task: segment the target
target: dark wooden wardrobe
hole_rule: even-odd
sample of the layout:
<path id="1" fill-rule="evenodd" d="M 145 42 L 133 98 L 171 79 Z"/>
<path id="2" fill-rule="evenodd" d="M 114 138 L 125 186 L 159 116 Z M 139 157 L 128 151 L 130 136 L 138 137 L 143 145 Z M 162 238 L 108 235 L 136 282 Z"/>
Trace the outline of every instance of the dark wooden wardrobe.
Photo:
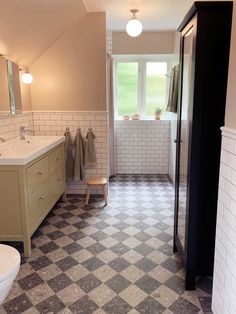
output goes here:
<path id="1" fill-rule="evenodd" d="M 180 79 L 178 105 L 178 116 L 177 137 L 175 141 L 177 146 L 175 192 L 174 252 L 179 251 L 182 256 L 186 271 L 185 285 L 187 290 L 195 289 L 196 276 L 209 276 L 213 273 L 215 238 L 217 204 L 218 194 L 219 172 L 221 145 L 221 132 L 220 127 L 224 125 L 230 41 L 232 12 L 232 2 L 195 2 L 177 30 L 181 33 L 180 52 Z"/>

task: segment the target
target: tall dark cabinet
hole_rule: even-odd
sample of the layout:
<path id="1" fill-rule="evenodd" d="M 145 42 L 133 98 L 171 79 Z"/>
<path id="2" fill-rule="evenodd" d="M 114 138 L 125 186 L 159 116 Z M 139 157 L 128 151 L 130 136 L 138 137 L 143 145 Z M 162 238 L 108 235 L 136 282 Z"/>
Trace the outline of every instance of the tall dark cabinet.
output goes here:
<path id="1" fill-rule="evenodd" d="M 213 272 L 216 220 L 221 142 L 221 134 L 220 127 L 224 125 L 230 40 L 232 11 L 232 2 L 195 2 L 177 30 L 181 33 L 180 52 L 180 80 L 178 106 L 178 122 L 176 143 L 177 147 L 176 168 L 175 195 L 174 251 L 181 252 L 186 271 L 185 285 L 187 290 L 195 289 L 195 281 L 197 276 L 210 276 Z"/>

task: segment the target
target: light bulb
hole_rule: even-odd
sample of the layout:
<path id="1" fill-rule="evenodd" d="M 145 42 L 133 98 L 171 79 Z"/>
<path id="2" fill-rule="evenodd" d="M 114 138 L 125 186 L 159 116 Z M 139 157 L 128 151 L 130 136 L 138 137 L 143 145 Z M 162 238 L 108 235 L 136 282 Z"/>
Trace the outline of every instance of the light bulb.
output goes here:
<path id="1" fill-rule="evenodd" d="M 140 21 L 135 18 L 136 19 L 132 19 L 127 23 L 126 28 L 126 30 L 129 36 L 134 37 L 136 37 L 140 35 L 142 31 L 142 25 Z"/>
<path id="2" fill-rule="evenodd" d="M 26 84 L 31 84 L 33 80 L 33 77 L 31 73 L 27 72 L 23 73 L 21 77 L 22 81 Z"/>
<path id="3" fill-rule="evenodd" d="M 133 14 L 133 15 L 130 21 L 127 23 L 126 27 L 126 31 L 130 37 L 136 37 L 140 35 L 142 31 L 143 27 L 142 28 L 142 24 L 136 17 L 136 15 L 135 15 L 138 11 L 137 9 L 133 9 L 129 11 Z"/>

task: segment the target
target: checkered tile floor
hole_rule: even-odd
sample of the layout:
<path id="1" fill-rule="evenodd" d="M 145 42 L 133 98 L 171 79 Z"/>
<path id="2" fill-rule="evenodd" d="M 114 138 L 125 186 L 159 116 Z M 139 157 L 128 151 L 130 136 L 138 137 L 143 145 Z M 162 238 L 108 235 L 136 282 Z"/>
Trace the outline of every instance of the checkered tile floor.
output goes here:
<path id="1" fill-rule="evenodd" d="M 30 258 L 22 258 L 21 268 L 11 292 L 0 309 L 0 313 L 31 313 L 73 313 L 88 314 L 92 313 L 129 314 L 141 313 L 145 314 L 168 313 L 210 313 L 211 293 L 211 279 L 199 279 L 197 291 L 187 293 L 184 289 L 184 272 L 179 257 L 172 255 L 173 214 L 172 202 L 173 198 L 173 189 L 166 176 L 154 176 L 148 175 L 132 176 L 124 175 L 113 177 L 110 185 L 109 206 L 103 207 L 103 199 L 93 197 L 89 205 L 85 206 L 84 197 L 74 196 L 69 196 L 66 202 L 57 204 L 33 236 L 32 241 L 33 250 Z M 22 244 L 16 247 L 22 252 Z"/>

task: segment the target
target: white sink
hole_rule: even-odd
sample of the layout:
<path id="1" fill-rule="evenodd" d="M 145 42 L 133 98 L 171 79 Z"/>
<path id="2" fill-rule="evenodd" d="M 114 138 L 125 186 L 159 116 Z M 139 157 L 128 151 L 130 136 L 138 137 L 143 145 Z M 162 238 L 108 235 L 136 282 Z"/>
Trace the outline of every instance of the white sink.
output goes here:
<path id="1" fill-rule="evenodd" d="M 17 139 L 10 140 L 0 144 L 0 165 L 24 165 L 55 147 L 66 140 L 64 136 L 27 136 L 25 140 Z"/>

